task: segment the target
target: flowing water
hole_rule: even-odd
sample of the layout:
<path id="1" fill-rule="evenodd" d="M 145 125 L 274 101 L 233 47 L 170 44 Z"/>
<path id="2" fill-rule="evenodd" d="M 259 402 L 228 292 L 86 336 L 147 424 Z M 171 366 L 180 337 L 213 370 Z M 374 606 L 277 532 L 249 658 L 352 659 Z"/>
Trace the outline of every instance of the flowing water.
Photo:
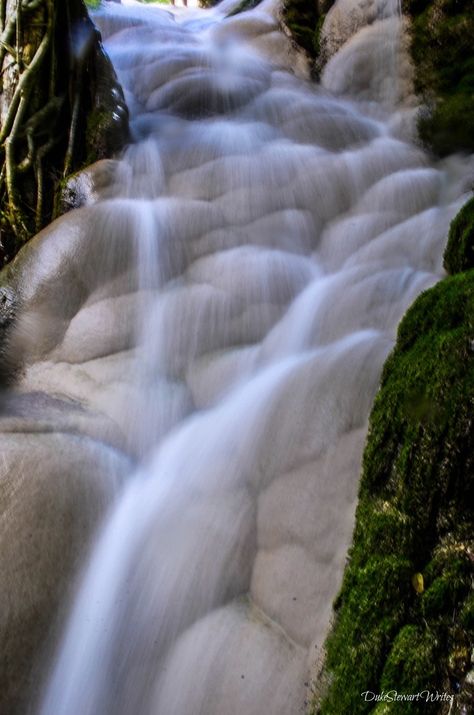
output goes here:
<path id="1" fill-rule="evenodd" d="M 134 141 L 120 159 L 92 167 L 83 207 L 58 221 L 38 240 L 15 339 L 22 347 L 27 365 L 20 390 L 38 391 L 82 405 L 80 430 L 128 454 L 136 464 L 109 511 L 80 584 L 39 710 L 42 715 L 281 715 L 304 712 L 310 678 L 317 667 L 350 542 L 367 420 L 384 360 L 393 345 L 398 322 L 418 294 L 439 280 L 448 226 L 473 178 L 473 165 L 459 157 L 436 166 L 406 137 L 413 116 L 409 65 L 403 51 L 395 2 L 351 3 L 339 0 L 325 22 L 329 60 L 319 85 L 305 80 L 306 64 L 280 30 L 272 3 L 227 20 L 225 10 L 176 12 L 114 5 L 96 15 L 131 109 Z"/>

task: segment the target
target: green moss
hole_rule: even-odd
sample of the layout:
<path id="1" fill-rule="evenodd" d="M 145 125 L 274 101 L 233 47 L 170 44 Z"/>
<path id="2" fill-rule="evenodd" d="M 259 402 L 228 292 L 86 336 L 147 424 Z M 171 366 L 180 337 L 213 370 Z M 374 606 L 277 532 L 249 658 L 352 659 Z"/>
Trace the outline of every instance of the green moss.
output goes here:
<path id="1" fill-rule="evenodd" d="M 459 150 L 474 152 L 474 100 L 472 95 L 461 93 L 443 97 L 435 107 L 429 112 L 420 116 L 419 127 L 419 135 L 424 144 L 434 149 L 435 153 L 442 157 Z"/>
<path id="2" fill-rule="evenodd" d="M 366 702 L 360 695 L 363 691 L 410 693 L 432 688 L 454 694 L 456 687 L 462 688 L 459 702 L 472 703 L 462 689 L 474 643 L 472 585 L 474 577 L 474 435 L 474 353 L 470 347 L 474 338 L 474 270 L 449 277 L 419 297 L 400 324 L 396 347 L 384 366 L 380 390 L 373 407 L 365 452 L 353 543 L 340 594 L 335 602 L 335 624 L 326 645 L 326 692 L 314 707 L 314 713 L 329 714 L 440 712 L 439 703 L 403 702 L 386 703 Z M 413 583 L 414 574 L 423 574 L 422 586 L 416 590 Z"/>
<path id="3" fill-rule="evenodd" d="M 420 116 L 419 128 L 421 139 L 440 155 L 446 155 L 458 150 L 474 151 L 474 18 L 471 0 L 405 0 L 404 8 L 412 18 L 411 47 L 415 70 L 415 89 L 425 100 L 429 109 Z"/>
<path id="4" fill-rule="evenodd" d="M 294 41 L 307 52 L 310 57 L 314 59 L 313 72 L 314 76 L 317 77 L 319 65 L 317 61 L 321 50 L 320 41 L 321 32 L 325 17 L 330 7 L 334 4 L 334 0 L 326 0 L 318 3 L 313 0 L 285 0 L 282 14 L 285 25 L 289 30 Z"/>
<path id="5" fill-rule="evenodd" d="M 430 584 L 422 596 L 422 610 L 426 617 L 433 618 L 442 617 L 446 611 L 454 612 L 458 603 L 463 603 L 470 592 L 470 577 L 472 569 L 470 561 L 470 552 L 464 541 L 458 544 L 442 545 L 440 552 L 435 554 L 428 567 L 427 572 Z"/>
<path id="6" fill-rule="evenodd" d="M 404 616 L 406 599 L 410 597 L 410 580 L 413 568 L 409 560 L 392 555 L 375 556 L 362 562 L 356 549 L 352 554 L 342 591 L 335 605 L 338 610 L 338 625 L 327 645 L 327 666 L 333 677 L 333 683 L 326 702 L 324 712 L 331 713 L 352 712 L 355 693 L 360 709 L 353 712 L 369 712 L 372 706 L 360 698 L 361 691 L 374 689 L 368 686 L 377 681 L 379 665 L 383 661 Z M 393 608 L 393 603 L 399 603 L 399 608 Z M 341 652 L 346 655 L 341 661 Z"/>
<path id="7" fill-rule="evenodd" d="M 438 654 L 438 645 L 432 633 L 426 629 L 411 624 L 403 627 L 395 638 L 384 668 L 381 679 L 381 689 L 385 691 L 393 690 L 393 683 L 397 683 L 397 689 L 400 693 L 413 694 L 423 691 L 429 683 L 436 683 L 436 665 Z M 404 713 L 416 712 L 417 702 L 411 703 L 403 701 Z"/>
<path id="8" fill-rule="evenodd" d="M 448 273 L 453 274 L 474 268 L 474 197 L 467 202 L 452 222 L 450 228 L 448 242 L 444 256 L 444 267 Z"/>

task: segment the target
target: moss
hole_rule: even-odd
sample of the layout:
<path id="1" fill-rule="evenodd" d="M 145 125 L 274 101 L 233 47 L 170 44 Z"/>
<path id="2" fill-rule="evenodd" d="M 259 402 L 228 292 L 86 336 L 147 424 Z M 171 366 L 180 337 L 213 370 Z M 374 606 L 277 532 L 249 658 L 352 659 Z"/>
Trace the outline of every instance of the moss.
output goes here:
<path id="1" fill-rule="evenodd" d="M 381 677 L 381 689 L 385 691 L 393 690 L 393 683 L 397 683 L 397 689 L 400 693 L 413 694 L 423 691 L 427 685 L 436 681 L 436 665 L 438 654 L 438 644 L 432 633 L 425 627 L 419 627 L 411 624 L 403 627 L 399 632 L 393 643 Z M 416 712 L 417 700 L 411 704 L 403 701 L 404 713 Z"/>
<path id="2" fill-rule="evenodd" d="M 474 268 L 474 198 L 468 201 L 457 215 L 451 224 L 449 233 L 448 242 L 444 256 L 444 267 L 448 273 L 453 274 Z"/>
<path id="3" fill-rule="evenodd" d="M 419 127 L 421 139 L 438 154 L 443 156 L 458 150 L 474 151 L 474 42 L 474 18 L 471 0 L 405 0 L 404 9 L 412 17 L 411 48 L 415 70 L 415 89 L 427 103 L 428 110 L 420 116 Z"/>
<path id="4" fill-rule="evenodd" d="M 404 616 L 406 598 L 410 598 L 410 580 L 413 568 L 409 560 L 391 554 L 367 559 L 363 564 L 354 550 L 342 590 L 336 605 L 338 612 L 338 628 L 334 630 L 327 648 L 327 665 L 334 679 L 325 704 L 325 712 L 331 713 L 352 712 L 355 692 L 361 709 L 356 712 L 370 712 L 370 705 L 360 700 L 360 692 L 374 689 L 369 685 L 377 680 L 379 663 L 383 661 Z M 401 607 L 393 609 L 393 603 L 398 603 Z M 342 651 L 346 657 L 341 660 Z"/>
<path id="5" fill-rule="evenodd" d="M 306 0 L 288 0 L 284 3 L 283 10 L 283 15 L 285 23 L 297 44 L 304 48 L 310 55 L 313 55 L 314 49 L 313 37 L 319 18 L 319 12 L 317 3 Z"/>
<path id="6" fill-rule="evenodd" d="M 458 603 L 463 603 L 470 592 L 470 583 L 471 567 L 469 546 L 464 542 L 450 546 L 442 546 L 443 557 L 436 554 L 427 568 L 427 574 L 431 584 L 423 594 L 421 607 L 425 617 L 433 618 L 442 617 L 446 610 L 454 612 Z"/>
<path id="7" fill-rule="evenodd" d="M 334 0 L 328 0 L 317 2 L 313 0 L 285 0 L 282 13 L 283 20 L 293 39 L 296 43 L 308 53 L 309 57 L 314 60 L 313 67 L 313 74 L 316 79 L 319 71 L 318 58 L 320 54 L 321 46 L 320 40 L 322 27 L 327 13 L 330 8 L 334 3 Z"/>
<path id="8" fill-rule="evenodd" d="M 435 107 L 430 111 L 421 115 L 418 127 L 421 140 L 427 146 L 431 147 L 440 156 L 446 156 L 456 151 L 463 150 L 470 152 L 474 152 L 474 99 L 472 94 L 467 95 L 462 93 L 443 97 Z"/>
<path id="9" fill-rule="evenodd" d="M 400 324 L 396 346 L 384 366 L 380 390 L 374 403 L 364 458 L 354 536 L 342 587 L 335 604 L 335 623 L 326 645 L 325 681 L 331 684 L 314 709 L 315 714 L 443 712 L 439 703 L 413 702 L 378 703 L 363 700 L 363 691 L 408 693 L 434 689 L 453 694 L 461 690 L 457 702 L 474 706 L 471 695 L 463 686 L 474 644 L 472 583 L 474 578 L 474 427 L 474 353 L 471 349 L 474 332 L 474 270 L 451 276 L 420 296 Z"/>

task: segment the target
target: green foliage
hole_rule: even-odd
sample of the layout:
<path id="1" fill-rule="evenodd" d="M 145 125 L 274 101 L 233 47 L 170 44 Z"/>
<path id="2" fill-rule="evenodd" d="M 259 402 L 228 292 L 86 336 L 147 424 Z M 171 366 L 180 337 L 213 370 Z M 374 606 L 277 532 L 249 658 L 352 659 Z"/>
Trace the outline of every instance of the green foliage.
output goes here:
<path id="1" fill-rule="evenodd" d="M 471 0 L 407 0 L 403 5 L 412 18 L 412 38 L 411 47 L 415 70 L 415 88 L 428 104 L 429 110 L 420 116 L 419 129 L 421 139 L 438 154 L 443 156 L 458 150 L 474 151 L 474 19 Z"/>
<path id="2" fill-rule="evenodd" d="M 448 278 L 420 296 L 400 324 L 397 343 L 384 368 L 380 390 L 374 404 L 365 452 L 353 543 L 340 595 L 335 602 L 336 620 L 327 643 L 326 673 L 324 679 L 329 685 L 312 712 L 327 715 L 374 713 L 440 713 L 440 703 L 414 702 L 377 703 L 363 700 L 363 691 L 410 693 L 436 689 L 454 694 L 457 685 L 461 690 L 454 713 L 463 705 L 473 707 L 472 694 L 464 678 L 472 665 L 474 607 L 472 585 L 474 577 L 474 349 L 474 269 Z"/>
<path id="3" fill-rule="evenodd" d="M 448 241 L 444 256 L 444 267 L 448 273 L 453 274 L 474 268 L 474 197 L 467 202 L 452 222 L 450 228 Z"/>

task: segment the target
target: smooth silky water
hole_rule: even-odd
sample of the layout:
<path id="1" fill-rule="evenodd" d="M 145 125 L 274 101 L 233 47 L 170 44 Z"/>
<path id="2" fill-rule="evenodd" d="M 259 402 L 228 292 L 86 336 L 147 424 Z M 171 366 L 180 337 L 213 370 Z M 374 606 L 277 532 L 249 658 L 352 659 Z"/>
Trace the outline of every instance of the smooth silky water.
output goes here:
<path id="1" fill-rule="evenodd" d="M 17 392 L 42 393 L 80 405 L 82 412 L 54 429 L 79 430 L 103 446 L 127 454 L 135 465 L 114 498 L 85 568 L 36 713 L 47 715 L 284 715 L 304 712 L 342 574 L 353 526 L 361 458 L 369 413 L 385 358 L 393 346 L 398 322 L 417 295 L 442 277 L 442 255 L 448 228 L 473 179 L 473 164 L 458 156 L 435 166 L 410 139 L 415 107 L 396 1 L 359 3 L 339 0 L 328 15 L 323 33 L 328 60 L 319 85 L 308 81 L 306 63 L 278 27 L 276 6 L 266 1 L 255 10 L 227 19 L 228 0 L 216 10 L 171 13 L 161 9 L 112 5 L 95 15 L 130 105 L 133 141 L 121 158 L 91 167 L 83 207 L 60 219 L 36 239 L 12 345 L 23 352 L 26 368 Z"/>

